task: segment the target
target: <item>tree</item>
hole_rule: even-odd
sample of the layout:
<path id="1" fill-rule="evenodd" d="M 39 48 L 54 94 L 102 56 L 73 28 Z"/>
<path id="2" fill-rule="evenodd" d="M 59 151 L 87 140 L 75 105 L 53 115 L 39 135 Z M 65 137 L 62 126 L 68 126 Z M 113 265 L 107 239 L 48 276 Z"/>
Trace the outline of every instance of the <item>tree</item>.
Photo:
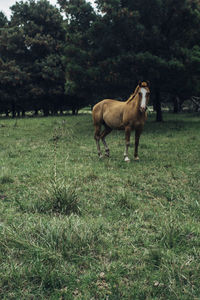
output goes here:
<path id="1" fill-rule="evenodd" d="M 3 12 L 0 11 L 0 28 L 6 27 L 5 26 L 8 22 L 7 18 L 6 17 Z"/>
<path id="2" fill-rule="evenodd" d="M 109 48 L 114 50 L 105 61 L 109 62 L 112 58 L 113 69 L 117 70 L 115 74 L 123 74 L 123 78 L 126 78 L 125 73 L 119 62 L 123 62 L 123 56 L 128 62 L 129 72 L 127 72 L 128 78 L 148 78 L 151 82 L 153 92 L 154 106 L 157 112 L 157 121 L 162 121 L 161 106 L 161 93 L 171 93 L 173 99 L 180 96 L 189 86 L 188 81 L 192 81 L 192 78 L 197 77 L 197 70 L 190 68 L 195 45 L 199 43 L 199 35 L 198 30 L 200 23 L 200 8 L 198 1 L 178 0 L 179 1 L 166 0 L 168 1 L 161 0 L 139 1 L 97 0 L 98 7 L 103 14 L 102 20 L 107 26 L 107 32 L 109 32 Z M 188 80 L 188 72 L 190 72 L 189 76 Z"/>
<path id="3" fill-rule="evenodd" d="M 64 21 L 59 11 L 46 0 L 30 1 L 16 3 L 12 8 L 12 17 L 9 24 L 4 16 L 0 13 L 0 23 L 2 27 L 0 33 L 0 51 L 2 68 L 0 75 L 5 90 L 6 75 L 5 67 L 12 68 L 10 73 L 15 79 L 15 71 L 22 85 L 18 85 L 17 92 L 12 88 L 15 101 L 15 108 L 20 109 L 43 109 L 45 114 L 69 108 L 75 113 L 80 107 L 97 102 L 101 98 L 109 97 L 121 99 L 128 97 L 135 87 L 139 79 L 149 79 L 151 83 L 152 98 L 154 107 L 157 112 L 157 121 L 162 121 L 161 101 L 164 95 L 174 103 L 174 110 L 177 111 L 177 98 L 180 104 L 186 96 L 199 94 L 200 46 L 200 37 L 198 29 L 200 24 L 200 4 L 198 0 L 148 0 L 96 0 L 98 12 L 85 0 L 57 0 L 66 16 Z M 1 94 L 1 103 L 4 94 L 8 96 L 7 92 Z"/>
<path id="4" fill-rule="evenodd" d="M 72 104 L 74 111 L 76 106 L 79 108 L 83 106 L 87 105 L 91 103 L 91 99 L 94 95 L 94 88 L 93 84 L 95 73 L 93 68 L 92 47 L 93 41 L 90 36 L 90 32 L 91 28 L 97 17 L 90 3 L 88 3 L 84 0 L 58 0 L 63 12 L 65 12 L 66 16 L 65 28 L 66 30 L 66 40 L 65 55 L 66 77 L 65 90 L 69 99 L 73 99 Z"/>
<path id="5" fill-rule="evenodd" d="M 115 0 L 96 0 L 97 7 L 100 13 L 96 14 L 84 0 L 59 0 L 61 7 L 65 10 L 67 18 L 68 45 L 65 53 L 67 69 L 66 91 L 73 94 L 78 93 L 95 97 L 118 97 L 123 98 L 132 92 L 139 79 L 149 79 L 151 83 L 152 97 L 157 114 L 156 121 L 162 121 L 161 101 L 162 95 L 167 93 L 174 100 L 185 92 L 191 92 L 191 86 L 198 76 L 197 68 L 192 70 L 195 48 L 199 41 L 198 29 L 200 24 L 200 7 L 198 1 L 180 0 L 176 1 L 168 0 L 145 0 L 125 1 Z M 199 60 L 197 54 L 195 60 Z"/>
<path id="6" fill-rule="evenodd" d="M 21 26 L 23 29 L 25 38 L 24 42 L 29 54 L 25 62 L 24 66 L 31 75 L 30 95 L 35 105 L 36 110 L 40 106 L 47 116 L 50 110 L 55 111 L 59 105 L 55 99 L 59 99 L 64 93 L 64 81 L 65 83 L 64 66 L 62 60 L 62 54 L 65 37 L 65 32 L 63 26 L 63 19 L 58 9 L 50 4 L 47 0 L 42 0 L 37 2 L 32 0 L 30 0 L 24 3 L 20 2 L 11 7 L 13 14 L 11 21 L 11 24 L 15 26 Z"/>
<path id="7" fill-rule="evenodd" d="M 29 78 L 29 74 L 24 70 L 17 60 L 21 57 L 22 59 L 22 51 L 24 39 L 23 40 L 22 29 L 18 27 L 10 27 L 7 19 L 3 17 L 0 19 L 4 21 L 4 26 L 0 30 L 0 82 L 1 86 L 0 99 L 0 110 L 8 115 L 9 111 L 12 111 L 12 116 L 15 117 L 16 111 L 20 111 L 20 106 L 21 100 L 25 91 Z"/>
<path id="8" fill-rule="evenodd" d="M 2 63 L 13 66 L 10 74 L 14 74 L 14 63 L 18 74 L 25 75 L 26 81 L 14 91 L 12 93 L 15 100 L 15 107 L 21 110 L 37 110 L 42 108 L 45 114 L 48 114 L 50 109 L 53 112 L 59 109 L 64 93 L 65 75 L 64 65 L 62 60 L 63 56 L 63 47 L 65 39 L 65 31 L 63 27 L 63 19 L 58 9 L 50 4 L 47 0 L 42 0 L 37 2 L 33 0 L 23 2 L 19 2 L 11 7 L 12 13 L 11 20 L 5 29 L 1 30 L 0 41 L 0 51 L 2 59 Z"/>
<path id="9" fill-rule="evenodd" d="M 12 113 L 12 117 L 15 117 L 17 111 L 19 111 L 21 107 L 19 106 L 20 104 L 20 99 L 22 99 L 21 91 L 27 81 L 27 74 L 21 70 L 19 66 L 16 65 L 15 61 L 4 62 L 0 58 L 0 70 L 1 68 L 0 77 L 1 88 L 0 95 L 0 104 L 1 112 L 5 112 L 8 116 L 8 112 L 11 111 Z"/>

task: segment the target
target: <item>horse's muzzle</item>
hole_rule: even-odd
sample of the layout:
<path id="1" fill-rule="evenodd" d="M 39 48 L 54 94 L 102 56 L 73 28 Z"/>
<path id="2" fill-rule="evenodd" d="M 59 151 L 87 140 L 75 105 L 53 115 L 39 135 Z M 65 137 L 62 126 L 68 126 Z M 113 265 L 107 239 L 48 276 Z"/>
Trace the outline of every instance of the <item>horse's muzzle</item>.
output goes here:
<path id="1" fill-rule="evenodd" d="M 140 110 L 143 114 L 145 111 L 146 113 L 147 107 L 140 107 Z"/>

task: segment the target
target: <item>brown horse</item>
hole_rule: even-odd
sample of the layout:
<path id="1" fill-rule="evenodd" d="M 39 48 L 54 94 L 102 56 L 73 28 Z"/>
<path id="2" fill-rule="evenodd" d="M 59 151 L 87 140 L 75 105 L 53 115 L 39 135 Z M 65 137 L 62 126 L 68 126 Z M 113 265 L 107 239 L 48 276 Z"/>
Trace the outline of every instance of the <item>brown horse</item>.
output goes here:
<path id="1" fill-rule="evenodd" d="M 93 120 L 95 129 L 95 133 L 94 137 L 96 141 L 98 154 L 101 159 L 102 155 L 99 142 L 101 138 L 105 148 L 105 155 L 109 157 L 109 149 L 105 140 L 105 137 L 114 129 L 121 129 L 125 130 L 125 138 L 126 142 L 125 146 L 124 159 L 125 161 L 129 162 L 130 160 L 128 156 L 128 149 L 130 145 L 130 138 L 131 130 L 135 129 L 135 150 L 134 154 L 135 160 L 139 160 L 138 153 L 138 148 L 140 136 L 142 132 L 147 116 L 146 110 L 149 99 L 150 93 L 149 86 L 149 82 L 144 81 L 139 83 L 134 92 L 125 103 L 117 100 L 106 99 L 101 101 L 94 106 L 92 113 Z M 105 129 L 101 132 L 101 125 L 104 125 Z"/>

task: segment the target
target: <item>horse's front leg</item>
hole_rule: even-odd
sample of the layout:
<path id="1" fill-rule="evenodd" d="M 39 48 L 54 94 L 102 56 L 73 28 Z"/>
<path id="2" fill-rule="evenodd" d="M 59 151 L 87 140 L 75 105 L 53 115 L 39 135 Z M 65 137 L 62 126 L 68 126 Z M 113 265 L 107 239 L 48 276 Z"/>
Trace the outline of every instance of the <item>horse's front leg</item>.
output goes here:
<path id="1" fill-rule="evenodd" d="M 139 160 L 138 153 L 138 148 L 139 144 L 140 136 L 142 132 L 142 128 L 137 128 L 135 131 L 135 147 L 134 158 L 137 162 Z"/>
<path id="2" fill-rule="evenodd" d="M 130 160 L 128 156 L 128 149 L 130 145 L 130 139 L 131 129 L 130 127 L 126 127 L 125 130 L 125 146 L 124 157 L 124 161 L 129 162 L 130 162 Z"/>

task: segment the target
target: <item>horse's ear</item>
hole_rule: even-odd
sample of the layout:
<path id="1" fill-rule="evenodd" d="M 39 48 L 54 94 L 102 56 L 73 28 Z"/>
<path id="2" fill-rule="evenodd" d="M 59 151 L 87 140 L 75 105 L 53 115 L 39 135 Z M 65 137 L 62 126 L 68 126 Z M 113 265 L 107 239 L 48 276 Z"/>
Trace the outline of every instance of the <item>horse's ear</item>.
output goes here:
<path id="1" fill-rule="evenodd" d="M 145 81 L 147 82 L 148 87 L 150 87 L 150 81 L 149 80 Z"/>
<path id="2" fill-rule="evenodd" d="M 139 80 L 138 84 L 141 88 L 142 83 L 142 82 L 143 81 Z"/>

